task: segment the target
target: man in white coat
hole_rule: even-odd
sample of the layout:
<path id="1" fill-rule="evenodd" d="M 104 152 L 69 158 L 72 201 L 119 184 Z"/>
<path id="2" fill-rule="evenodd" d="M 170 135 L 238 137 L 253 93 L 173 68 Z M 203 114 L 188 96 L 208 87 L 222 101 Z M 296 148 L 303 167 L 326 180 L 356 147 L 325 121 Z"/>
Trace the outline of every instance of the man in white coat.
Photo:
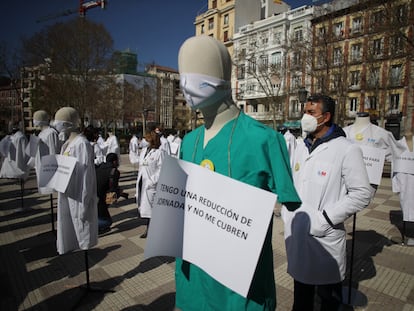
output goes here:
<path id="1" fill-rule="evenodd" d="M 298 145 L 294 156 L 292 169 L 295 186 L 302 201 L 302 206 L 293 213 L 287 212 L 286 208 L 282 208 L 282 216 L 285 226 L 285 239 L 288 263 L 288 272 L 294 279 L 294 299 L 293 310 L 313 310 L 315 289 L 321 300 L 321 310 L 336 310 L 340 307 L 342 299 L 342 282 L 345 278 L 346 264 L 346 231 L 343 222 L 349 217 L 367 206 L 370 202 L 373 190 L 369 183 L 361 149 L 355 144 L 346 139 L 344 131 L 334 123 L 335 104 L 331 97 L 320 95 L 315 95 L 308 98 L 301 123 L 303 132 L 307 134 L 306 138 Z"/>

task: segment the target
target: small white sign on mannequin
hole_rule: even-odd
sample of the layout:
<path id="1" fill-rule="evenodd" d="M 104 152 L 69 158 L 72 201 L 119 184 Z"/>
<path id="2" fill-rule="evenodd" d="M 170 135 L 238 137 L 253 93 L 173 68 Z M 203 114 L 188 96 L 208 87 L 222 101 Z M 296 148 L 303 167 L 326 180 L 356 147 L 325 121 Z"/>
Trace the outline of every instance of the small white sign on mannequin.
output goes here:
<path id="1" fill-rule="evenodd" d="M 370 183 L 376 185 L 380 185 L 384 166 L 385 154 L 385 150 L 379 148 L 371 147 L 363 145 L 359 145 L 362 150 L 363 154 L 363 158 L 365 163 Z"/>
<path id="2" fill-rule="evenodd" d="M 256 267 L 257 263 L 270 222 L 277 198 L 275 194 L 249 185 L 214 172 L 200 166 L 168 156 L 165 157 L 153 206 L 152 215 L 144 257 L 163 256 L 179 257 L 196 265 L 218 281 L 246 298 Z"/>
<path id="3" fill-rule="evenodd" d="M 414 152 L 411 152 L 407 151 L 396 157 L 393 162 L 393 171 L 397 173 L 400 172 L 414 175 Z"/>
<path id="4" fill-rule="evenodd" d="M 75 157 L 65 156 L 52 154 L 54 155 L 46 155 L 41 158 L 41 170 L 39 176 L 39 186 L 44 187 L 51 188 L 58 192 L 64 193 L 66 190 L 68 185 L 74 169 L 76 165 L 77 161 Z"/>

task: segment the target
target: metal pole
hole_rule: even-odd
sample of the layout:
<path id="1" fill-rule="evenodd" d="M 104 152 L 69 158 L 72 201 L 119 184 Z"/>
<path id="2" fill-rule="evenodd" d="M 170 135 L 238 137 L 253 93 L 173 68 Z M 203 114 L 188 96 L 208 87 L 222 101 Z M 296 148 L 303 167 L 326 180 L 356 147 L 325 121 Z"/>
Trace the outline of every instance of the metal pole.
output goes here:
<path id="1" fill-rule="evenodd" d="M 351 253 L 350 272 L 349 284 L 348 295 L 348 304 L 351 304 L 351 298 L 352 286 L 353 268 L 354 251 L 355 241 L 355 237 L 356 219 L 356 214 L 354 214 L 353 217 L 353 224 L 352 237 L 353 235 L 351 246 Z"/>

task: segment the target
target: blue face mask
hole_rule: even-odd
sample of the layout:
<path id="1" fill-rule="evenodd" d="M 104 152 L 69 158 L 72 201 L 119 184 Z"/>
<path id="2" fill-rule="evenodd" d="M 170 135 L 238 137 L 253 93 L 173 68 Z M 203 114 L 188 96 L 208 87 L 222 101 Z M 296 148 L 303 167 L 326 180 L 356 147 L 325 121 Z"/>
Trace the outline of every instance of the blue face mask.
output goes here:
<path id="1" fill-rule="evenodd" d="M 198 74 L 184 73 L 180 75 L 180 85 L 187 103 L 192 109 L 197 109 L 209 106 L 226 100 L 231 98 L 231 82 L 209 76 Z"/>

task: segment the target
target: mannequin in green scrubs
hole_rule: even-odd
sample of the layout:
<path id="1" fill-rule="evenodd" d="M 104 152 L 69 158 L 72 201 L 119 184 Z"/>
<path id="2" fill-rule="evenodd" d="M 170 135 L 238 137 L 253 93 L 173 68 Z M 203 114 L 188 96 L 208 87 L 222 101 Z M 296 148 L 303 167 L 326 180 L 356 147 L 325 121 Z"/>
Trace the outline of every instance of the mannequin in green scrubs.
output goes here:
<path id="1" fill-rule="evenodd" d="M 202 112 L 205 124 L 194 130 L 185 136 L 182 143 L 180 156 L 184 160 L 202 165 L 219 173 L 259 188 L 273 192 L 278 195 L 278 200 L 292 211 L 300 206 L 300 200 L 293 185 L 286 144 L 282 135 L 248 116 L 238 109 L 231 96 L 231 58 L 225 46 L 214 38 L 207 36 L 197 36 L 187 39 L 181 46 L 178 57 L 181 87 L 188 105 Z M 268 230 L 247 298 L 243 297 L 224 286 L 195 265 L 177 258 L 176 263 L 176 307 L 182 311 L 233 310 L 276 310 L 276 298 L 273 259 L 271 239 L 272 233 L 272 222 Z M 215 255 L 211 260 L 220 260 L 219 255 Z M 261 206 L 251 206 L 259 212 Z"/>

